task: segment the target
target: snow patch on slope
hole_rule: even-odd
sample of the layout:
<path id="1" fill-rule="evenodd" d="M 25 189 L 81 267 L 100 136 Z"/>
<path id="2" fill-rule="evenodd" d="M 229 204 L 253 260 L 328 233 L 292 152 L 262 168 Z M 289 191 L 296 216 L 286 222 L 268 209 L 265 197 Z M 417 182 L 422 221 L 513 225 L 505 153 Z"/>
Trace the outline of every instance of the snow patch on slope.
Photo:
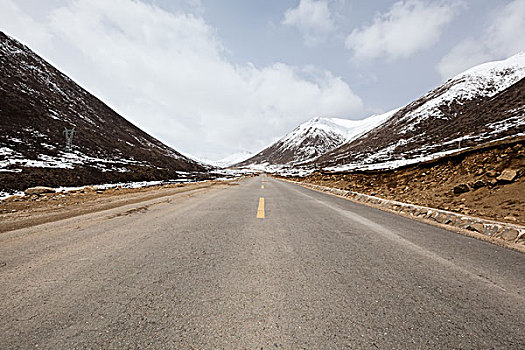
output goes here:
<path id="1" fill-rule="evenodd" d="M 89 164 L 94 167 L 103 171 L 114 171 L 125 172 L 129 171 L 124 165 L 139 165 L 144 163 L 129 159 L 106 159 L 88 156 L 79 151 L 64 152 L 60 151 L 57 156 L 52 156 L 44 154 L 40 154 L 34 159 L 29 159 L 23 156 L 22 154 L 4 147 L 1 156 L 9 156 L 0 160 L 0 172 L 19 172 L 24 167 L 47 168 L 53 168 L 72 169 L 76 166 Z"/>

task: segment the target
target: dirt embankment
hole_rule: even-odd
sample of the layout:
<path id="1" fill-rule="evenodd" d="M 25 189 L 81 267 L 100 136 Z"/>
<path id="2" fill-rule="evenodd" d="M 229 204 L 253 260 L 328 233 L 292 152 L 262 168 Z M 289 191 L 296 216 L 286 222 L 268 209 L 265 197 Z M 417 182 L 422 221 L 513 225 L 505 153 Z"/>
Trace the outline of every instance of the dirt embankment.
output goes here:
<path id="1" fill-rule="evenodd" d="M 325 173 L 317 172 L 301 181 L 372 195 L 383 198 L 421 205 L 504 222 L 525 225 L 525 138 L 520 138 L 494 143 L 421 164 L 394 170 L 344 173 Z"/>

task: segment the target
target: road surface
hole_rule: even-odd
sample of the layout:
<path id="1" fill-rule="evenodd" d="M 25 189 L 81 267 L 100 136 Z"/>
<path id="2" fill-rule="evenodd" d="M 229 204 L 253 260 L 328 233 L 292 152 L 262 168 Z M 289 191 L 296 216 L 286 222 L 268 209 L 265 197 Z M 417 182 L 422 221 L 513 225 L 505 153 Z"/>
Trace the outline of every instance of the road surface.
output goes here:
<path id="1" fill-rule="evenodd" d="M 176 197 L 169 197 L 0 234 L 0 349 L 364 349 L 525 349 L 525 254 L 506 249 L 425 224 L 264 176 L 244 179 L 236 186 Z"/>

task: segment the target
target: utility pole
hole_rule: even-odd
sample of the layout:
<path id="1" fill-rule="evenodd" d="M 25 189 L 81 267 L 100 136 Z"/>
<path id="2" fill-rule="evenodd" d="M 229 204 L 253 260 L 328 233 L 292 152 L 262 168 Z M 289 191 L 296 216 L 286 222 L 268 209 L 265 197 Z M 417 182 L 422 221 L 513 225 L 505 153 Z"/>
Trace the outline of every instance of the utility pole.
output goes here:
<path id="1" fill-rule="evenodd" d="M 71 150 L 73 137 L 75 133 L 75 127 L 71 128 L 73 129 L 68 129 L 66 126 L 63 133 L 65 135 L 66 141 L 66 150 L 69 151 Z"/>

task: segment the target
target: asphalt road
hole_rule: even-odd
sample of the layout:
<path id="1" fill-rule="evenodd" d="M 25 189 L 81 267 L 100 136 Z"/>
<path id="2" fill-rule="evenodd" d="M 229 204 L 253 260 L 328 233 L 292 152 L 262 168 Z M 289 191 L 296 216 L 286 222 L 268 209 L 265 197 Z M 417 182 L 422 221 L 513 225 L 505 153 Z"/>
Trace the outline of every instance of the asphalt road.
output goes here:
<path id="1" fill-rule="evenodd" d="M 257 177 L 241 181 L 238 186 L 143 203 L 0 234 L 0 349 L 304 349 L 525 349 L 525 254 L 506 249 L 415 221 L 266 177 Z"/>

